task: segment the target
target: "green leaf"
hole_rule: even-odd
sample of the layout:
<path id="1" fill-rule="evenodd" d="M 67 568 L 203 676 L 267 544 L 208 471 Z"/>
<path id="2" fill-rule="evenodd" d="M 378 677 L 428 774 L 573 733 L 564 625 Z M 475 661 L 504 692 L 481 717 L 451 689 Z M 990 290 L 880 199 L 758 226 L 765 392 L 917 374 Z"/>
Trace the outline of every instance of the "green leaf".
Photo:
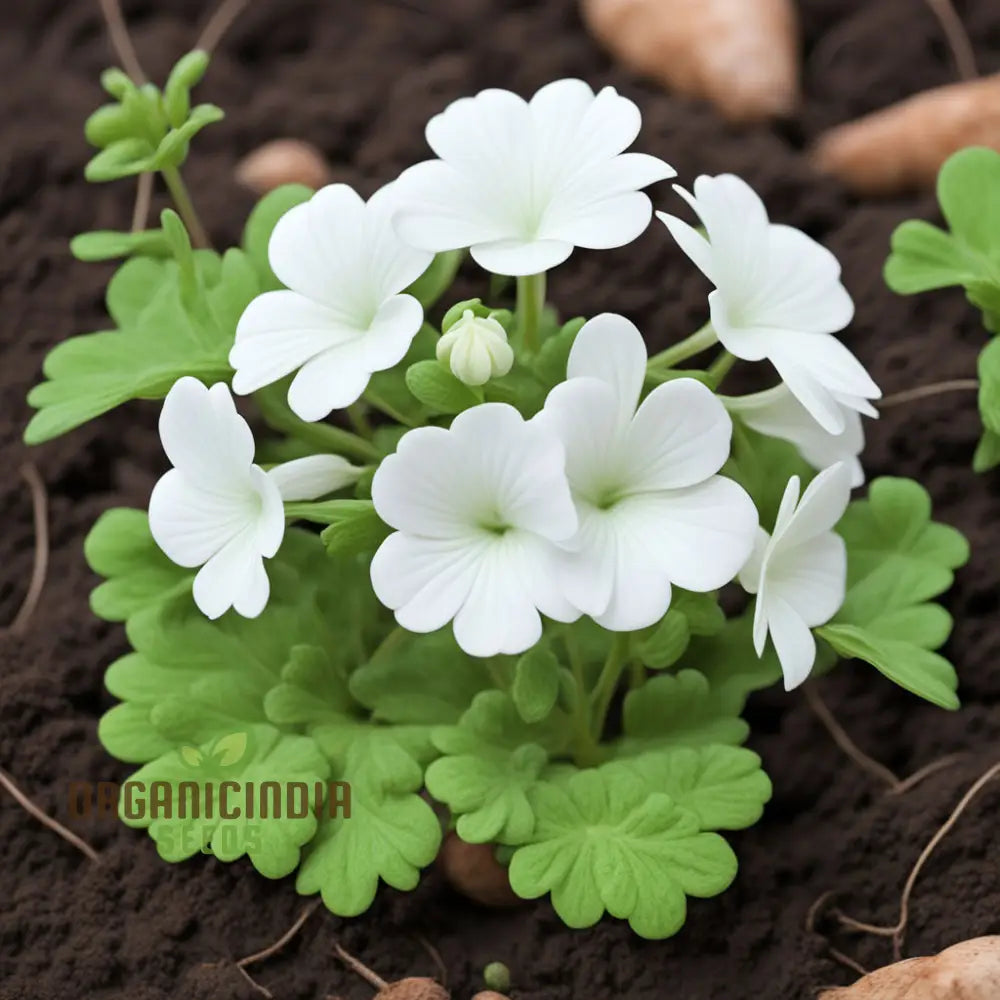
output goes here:
<path id="1" fill-rule="evenodd" d="M 991 470 L 1000 464 L 1000 435 L 986 429 L 977 446 L 973 460 L 973 468 L 975 472 L 982 473 Z"/>
<path id="2" fill-rule="evenodd" d="M 993 338 L 980 353 L 977 366 L 980 384 L 979 389 L 978 402 L 981 418 L 985 429 L 995 435 L 1000 435 L 1000 338 Z"/>
<path id="3" fill-rule="evenodd" d="M 687 617 L 672 607 L 659 624 L 638 646 L 638 654 L 643 664 L 654 669 L 663 669 L 676 663 L 687 649 L 691 635 Z"/>
<path id="4" fill-rule="evenodd" d="M 558 659 L 547 645 L 538 644 L 517 660 L 511 694 L 517 711 L 524 722 L 533 723 L 544 721 L 555 706 L 559 691 L 560 677 L 560 667 Z"/>
<path id="5" fill-rule="evenodd" d="M 671 600 L 671 609 L 683 615 L 687 620 L 689 630 L 692 636 L 713 636 L 719 634 L 726 626 L 726 618 L 715 593 L 697 593 L 674 588 Z"/>
<path id="6" fill-rule="evenodd" d="M 569 354 L 578 333 L 586 321 L 582 316 L 565 322 L 558 332 L 544 341 L 533 363 L 533 371 L 546 391 L 565 379 Z"/>
<path id="7" fill-rule="evenodd" d="M 844 656 L 854 656 L 866 660 L 901 686 L 943 707 L 957 708 L 955 671 L 947 661 L 931 652 L 944 643 L 951 629 L 951 619 L 943 609 L 928 602 L 952 586 L 954 570 L 968 561 L 969 545 L 957 529 L 931 521 L 931 500 L 925 489 L 911 480 L 882 477 L 871 484 L 868 499 L 852 502 L 838 527 L 848 551 L 848 575 L 845 601 L 832 623 L 816 632 Z"/>
<path id="8" fill-rule="evenodd" d="M 163 90 L 163 107 L 169 122 L 175 128 L 179 126 L 187 119 L 190 109 L 190 90 L 200 82 L 204 76 L 209 64 L 209 56 L 206 51 L 194 50 L 181 57 L 171 71 Z"/>
<path id="9" fill-rule="evenodd" d="M 364 912 L 373 902 L 380 879 L 394 888 L 406 891 L 416 887 L 421 869 L 433 861 L 441 841 L 441 826 L 432 808 L 417 794 L 423 783 L 422 771 L 401 749 L 378 742 L 376 734 L 370 733 L 350 745 L 337 776 L 351 785 L 351 816 L 324 817 L 313 841 L 307 849 L 297 878 L 296 889 L 305 895 L 319 891 L 326 906 L 339 916 L 353 916 Z"/>
<path id="10" fill-rule="evenodd" d="M 731 884 L 737 869 L 736 859 L 729 845 L 717 834 L 702 832 L 694 814 L 679 807 L 667 794 L 648 794 L 643 781 L 622 781 L 620 772 L 611 768 L 578 772 L 563 785 L 537 784 L 527 793 L 537 821 L 529 844 L 516 849 L 509 868 L 510 883 L 518 895 L 531 900 L 550 892 L 556 913 L 572 928 L 592 927 L 606 911 L 618 919 L 627 919 L 633 930 L 642 937 L 654 939 L 669 937 L 682 927 L 686 916 L 686 896 L 707 897 L 720 893 Z"/>
<path id="11" fill-rule="evenodd" d="M 220 819 L 222 788 L 214 771 L 202 765 L 192 769 L 190 747 L 185 755 L 173 750 L 150 762 L 129 778 L 127 783 L 148 794 L 143 816 L 131 819 L 123 808 L 124 821 L 131 826 L 148 829 L 162 858 L 169 861 L 181 861 L 205 849 L 223 861 L 232 861 L 246 854 L 259 872 L 270 878 L 281 878 L 296 869 L 301 849 L 314 835 L 318 824 L 313 810 L 315 785 L 326 781 L 330 767 L 309 738 L 282 733 L 270 726 L 260 725 L 251 728 L 249 744 L 246 733 L 233 734 L 230 740 L 243 745 L 243 753 L 231 761 L 224 780 L 232 783 L 226 790 L 228 811 L 241 813 L 237 817 Z M 159 781 L 170 787 L 171 816 L 152 819 L 153 796 L 150 785 Z M 277 782 L 283 815 L 261 816 L 261 784 Z M 296 782 L 308 808 L 289 810 L 287 798 L 291 784 Z M 256 800 L 255 816 L 250 818 L 245 804 L 247 795 Z M 207 743 L 198 750 L 204 759 L 211 752 Z M 188 815 L 180 816 L 183 801 Z M 198 817 L 193 816 L 196 798 Z M 255 793 L 247 791 L 252 782 Z"/>
<path id="12" fill-rule="evenodd" d="M 405 379 L 406 385 L 413 396 L 435 414 L 457 414 L 479 403 L 480 399 L 474 392 L 435 360 L 423 360 L 411 365 L 406 370 Z"/>
<path id="13" fill-rule="evenodd" d="M 71 241 L 70 248 L 72 254 L 78 260 L 90 262 L 135 256 L 143 256 L 161 258 L 171 256 L 171 249 L 161 229 L 135 232 L 97 231 L 80 234 Z"/>
<path id="14" fill-rule="evenodd" d="M 108 310 L 121 328 L 74 337 L 56 346 L 45 359 L 43 370 L 46 380 L 30 391 L 27 402 L 38 410 L 25 432 L 26 443 L 34 444 L 54 438 L 133 398 L 162 399 L 180 376 L 193 375 L 208 383 L 228 379 L 232 371 L 227 360 L 238 318 L 258 289 L 256 278 L 244 253 L 231 249 L 222 258 L 209 251 L 196 251 L 192 256 L 198 308 L 184 301 L 188 293 L 181 267 L 174 261 L 137 258 L 126 261 L 116 273 L 108 289 Z"/>
<path id="15" fill-rule="evenodd" d="M 951 232 L 947 233 L 923 221 L 906 221 L 893 233 L 891 255 L 885 266 L 885 278 L 890 288 L 901 295 L 958 285 L 964 286 L 971 302 L 983 310 L 989 327 L 993 330 L 1000 307 L 1000 205 L 996 192 L 1000 189 L 1000 154 L 990 149 L 973 147 L 954 154 L 943 166 L 938 177 L 938 199 Z"/>
<path id="16" fill-rule="evenodd" d="M 261 198 L 251 212 L 243 232 L 242 246 L 257 274 L 261 291 L 275 290 L 283 287 L 269 266 L 268 247 L 272 232 L 279 219 L 292 208 L 309 200 L 313 193 L 312 189 L 300 184 L 286 184 L 273 189 Z"/>
<path id="17" fill-rule="evenodd" d="M 714 692 L 703 674 L 695 670 L 685 669 L 675 674 L 664 674 L 651 677 L 642 685 L 626 694 L 623 710 L 623 736 L 615 745 L 615 756 L 628 757 L 650 750 L 673 746 L 699 746 L 713 744 L 740 744 L 746 739 L 749 730 L 746 724 L 734 711 L 732 702 Z"/>
<path id="18" fill-rule="evenodd" d="M 337 500 L 326 505 L 331 513 L 330 523 L 320 536 L 329 553 L 337 555 L 359 554 L 374 552 L 391 531 L 375 512 L 374 504 L 369 500 Z"/>
<path id="19" fill-rule="evenodd" d="M 425 311 L 429 310 L 452 284 L 465 255 L 463 250 L 451 250 L 436 254 L 427 269 L 405 292 L 415 297 L 421 304 Z"/>
<path id="20" fill-rule="evenodd" d="M 158 170 L 175 169 L 182 165 L 187 156 L 191 139 L 204 128 L 223 119 L 225 113 L 215 105 L 203 104 L 194 108 L 186 120 L 178 127 L 171 129 L 158 144 L 153 159 L 154 168 Z"/>
<path id="21" fill-rule="evenodd" d="M 146 511 L 124 508 L 118 508 L 103 512 L 84 542 L 84 555 L 91 569 L 107 579 L 91 593 L 90 603 L 95 615 L 109 621 L 124 621 L 137 612 L 168 600 L 177 595 L 189 592 L 194 573 L 173 563 L 157 546 L 150 533 Z"/>
<path id="22" fill-rule="evenodd" d="M 695 815 L 702 830 L 738 830 L 752 826 L 760 819 L 772 793 L 771 782 L 762 769 L 759 755 L 740 747 L 710 745 L 697 748 L 681 747 L 645 754 L 631 760 L 611 763 L 605 767 L 610 771 L 619 767 L 644 781 L 649 792 L 661 792 L 669 795 L 677 805 Z"/>
<path id="23" fill-rule="evenodd" d="M 85 178 L 92 183 L 104 183 L 156 169 L 155 162 L 155 150 L 146 139 L 130 137 L 112 142 L 92 158 L 85 167 Z"/>
<path id="24" fill-rule="evenodd" d="M 526 796 L 551 756 L 564 751 L 569 740 L 569 720 L 560 710 L 553 710 L 543 722 L 527 723 L 522 719 L 511 697 L 498 689 L 478 693 L 458 725 L 434 729 L 433 743 L 445 756 L 430 765 L 426 777 L 427 788 L 435 798 L 446 803 L 458 817 L 457 832 L 466 842 L 489 842 L 521 843 L 529 835 L 533 826 L 533 815 Z"/>
<path id="25" fill-rule="evenodd" d="M 353 673 L 350 679 L 350 691 L 354 698 L 371 711 L 373 720 L 398 724 L 440 725 L 457 723 L 476 695 L 492 685 L 484 662 L 463 652 L 457 644 L 449 627 L 429 634 L 415 634 L 398 627 L 377 649 L 370 659 Z"/>

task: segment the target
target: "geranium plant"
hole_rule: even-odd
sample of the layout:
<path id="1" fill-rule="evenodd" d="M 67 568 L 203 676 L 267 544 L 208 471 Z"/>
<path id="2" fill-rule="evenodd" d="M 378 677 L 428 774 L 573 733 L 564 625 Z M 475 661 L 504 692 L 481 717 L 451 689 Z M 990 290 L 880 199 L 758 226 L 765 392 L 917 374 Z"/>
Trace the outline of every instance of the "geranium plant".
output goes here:
<path id="1" fill-rule="evenodd" d="M 946 287 L 963 287 L 970 303 L 980 310 L 989 339 L 978 357 L 976 377 L 951 381 L 927 387 L 926 392 L 977 389 L 983 432 L 973 457 L 974 471 L 985 472 L 1000 464 L 1000 340 L 996 336 L 1000 331 L 1000 153 L 988 148 L 970 147 L 951 156 L 938 175 L 937 195 L 949 232 L 922 220 L 909 220 L 900 225 L 892 236 L 892 252 L 885 266 L 885 279 L 892 290 L 903 296 Z"/>
<path id="2" fill-rule="evenodd" d="M 198 52 L 183 59 L 162 92 L 109 72 L 104 84 L 116 101 L 93 115 L 86 133 L 102 150 L 87 169 L 96 182 L 158 170 L 177 202 L 154 231 L 84 234 L 73 245 L 83 258 L 125 257 L 106 294 L 114 329 L 73 338 L 48 355 L 26 440 L 45 441 L 134 398 L 163 399 L 159 433 L 169 465 L 144 510 L 109 510 L 90 532 L 85 555 L 105 581 L 91 595 L 95 614 L 124 623 L 133 651 L 108 667 L 105 684 L 121 702 L 102 718 L 99 737 L 113 756 L 142 765 L 134 780 L 204 783 L 223 745 L 229 781 L 350 782 L 351 818 L 324 810 L 295 818 L 133 817 L 172 862 L 204 849 L 227 861 L 245 854 L 269 878 L 298 871 L 297 886 L 343 916 L 365 911 L 381 882 L 409 890 L 438 851 L 445 819 L 468 842 L 494 844 L 520 897 L 545 896 L 571 927 L 591 926 L 607 911 L 651 939 L 674 934 L 685 921 L 686 897 L 717 895 L 733 881 L 738 862 L 722 834 L 757 822 L 772 791 L 741 716 L 749 693 L 781 681 L 790 689 L 845 657 L 859 657 L 905 688 L 945 708 L 957 707 L 955 671 L 938 653 L 952 622 L 934 602 L 968 554 L 961 534 L 932 520 L 928 493 L 911 480 L 877 479 L 861 499 L 863 422 L 880 390 L 836 336 L 854 312 L 834 256 L 799 230 L 771 222 L 759 197 L 736 176 L 701 177 L 681 195 L 698 219 L 660 214 L 665 229 L 713 284 L 704 327 L 651 358 L 634 323 L 614 312 L 562 321 L 545 298 L 545 275 L 579 248 L 610 249 L 630 242 L 651 224 L 652 203 L 642 189 L 675 173 L 664 161 L 627 150 L 640 132 L 639 108 L 613 90 L 561 79 L 526 100 L 500 89 L 455 101 L 426 127 L 434 154 L 367 200 L 345 185 L 274 190 L 252 212 L 241 245 L 221 254 L 190 242 L 201 229 L 180 173 L 191 137 L 220 112 L 191 106 L 188 91 L 206 67 Z M 516 278 L 513 301 L 490 298 L 455 301 L 449 287 L 467 252 L 471 270 Z M 754 396 L 722 395 L 722 384 L 736 360 L 770 363 L 781 381 Z"/>

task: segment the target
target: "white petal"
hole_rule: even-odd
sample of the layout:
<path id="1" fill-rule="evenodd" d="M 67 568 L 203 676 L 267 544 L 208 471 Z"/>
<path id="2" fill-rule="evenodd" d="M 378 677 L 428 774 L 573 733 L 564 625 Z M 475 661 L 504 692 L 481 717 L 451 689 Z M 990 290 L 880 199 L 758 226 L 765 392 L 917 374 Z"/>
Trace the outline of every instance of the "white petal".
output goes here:
<path id="1" fill-rule="evenodd" d="M 637 192 L 629 192 L 582 203 L 552 207 L 541 224 L 541 233 L 548 239 L 562 241 L 576 246 L 594 249 L 608 249 L 623 246 L 633 241 L 647 228 L 652 215 L 652 203 L 647 195 Z"/>
<path id="2" fill-rule="evenodd" d="M 476 243 L 471 246 L 470 253 L 476 263 L 491 273 L 513 276 L 526 276 L 550 270 L 567 260 L 573 251 L 573 243 L 559 239 L 504 239 L 491 242 Z"/>
<path id="3" fill-rule="evenodd" d="M 174 469 L 166 473 L 155 485 L 149 501 L 149 521 L 151 533 L 158 545 L 171 560 L 180 566 L 193 567 L 201 565 L 231 540 L 254 523 L 255 511 L 250 488 L 243 493 L 226 494 L 200 488 L 179 470 Z"/>
<path id="4" fill-rule="evenodd" d="M 423 321 L 423 310 L 418 300 L 407 293 L 390 298 L 381 306 L 368 329 L 358 343 L 363 352 L 363 363 L 369 372 L 383 371 L 396 365 L 407 353 Z"/>
<path id="5" fill-rule="evenodd" d="M 808 677 L 815 662 L 816 646 L 811 631 L 791 607 L 781 599 L 775 598 L 768 601 L 767 618 L 770 634 L 781 665 L 786 690 L 791 690 L 802 684 Z"/>
<path id="6" fill-rule="evenodd" d="M 657 216 L 666 227 L 681 249 L 707 278 L 714 283 L 714 273 L 712 249 L 707 239 L 694 227 L 677 217 L 664 212 L 656 212 Z"/>
<path id="7" fill-rule="evenodd" d="M 634 102 L 618 94 L 614 87 L 606 86 L 600 91 L 587 109 L 579 129 L 581 142 L 579 148 L 573 151 L 582 161 L 620 153 L 634 142 L 641 128 L 641 114 Z"/>
<path id="8" fill-rule="evenodd" d="M 800 476 L 794 475 L 789 478 L 782 496 L 776 518 L 772 535 L 778 535 L 783 533 L 791 521 L 799 501 L 801 485 Z"/>
<path id="9" fill-rule="evenodd" d="M 560 554 L 558 567 L 561 589 L 567 600 L 582 613 L 595 617 L 605 612 L 610 604 L 618 562 L 617 537 L 612 519 L 606 513 L 588 504 L 580 504 L 580 527 L 572 550 Z"/>
<path id="10" fill-rule="evenodd" d="M 341 313 L 292 291 L 280 290 L 262 294 L 250 302 L 238 323 L 235 342 L 229 356 L 229 362 L 236 370 L 233 380 L 233 390 L 243 396 L 278 381 L 327 349 L 358 338 L 364 329 L 348 323 Z"/>
<path id="11" fill-rule="evenodd" d="M 510 558 L 504 539 L 499 539 L 487 549 L 477 568 L 475 580 L 466 600 L 454 620 L 454 634 L 459 646 L 470 655 L 485 657 L 500 654 L 517 654 L 529 649 L 541 638 L 542 628 L 540 615 L 528 596 L 520 571 L 520 560 Z"/>
<path id="12" fill-rule="evenodd" d="M 293 460 L 271 468 L 267 473 L 272 482 L 276 485 L 284 501 L 307 501 L 340 490 L 356 482 L 361 471 L 341 455 L 321 454 Z"/>
<path id="13" fill-rule="evenodd" d="M 785 225 L 770 225 L 768 232 L 768 267 L 753 295 L 742 306 L 750 324 L 807 333 L 833 333 L 842 329 L 850 323 L 854 313 L 853 301 L 840 281 L 840 264 L 832 253 L 800 230 Z"/>
<path id="14" fill-rule="evenodd" d="M 570 351 L 567 368 L 567 378 L 588 377 L 600 379 L 611 385 L 619 402 L 623 419 L 631 418 L 637 405 L 645 377 L 648 353 L 641 334 L 632 322 L 619 314 L 603 313 L 586 322 L 579 332 Z"/>
<path id="15" fill-rule="evenodd" d="M 400 293 L 415 281 L 426 271 L 433 259 L 433 252 L 414 248 L 400 239 L 393 224 L 393 216 L 399 205 L 399 194 L 396 183 L 391 183 L 376 191 L 367 203 L 367 249 L 369 256 L 369 268 L 376 301 L 380 303 Z"/>
<path id="16" fill-rule="evenodd" d="M 406 629 L 422 633 L 434 631 L 452 619 L 464 603 L 473 585 L 479 565 L 484 558 L 488 543 L 482 539 L 427 539 L 396 532 L 384 541 L 373 558 L 370 571 L 373 588 L 378 599 L 385 605 L 396 612 L 397 621 Z"/>
<path id="17" fill-rule="evenodd" d="M 577 620 L 581 614 L 580 609 L 568 599 L 563 587 L 562 564 L 565 552 L 543 538 L 525 531 L 509 532 L 505 539 L 512 559 L 519 563 L 518 573 L 529 600 L 543 614 L 559 622 L 568 623 Z"/>
<path id="18" fill-rule="evenodd" d="M 752 551 L 758 524 L 757 512 L 750 498 L 738 484 L 724 477 L 715 476 L 698 485 L 684 489 L 632 496 L 620 502 L 627 516 L 634 519 L 636 534 L 644 533 L 645 542 L 674 584 L 688 590 L 703 592 L 716 589 L 735 578 Z"/>
<path id="19" fill-rule="evenodd" d="M 254 453 L 254 440 L 248 424 L 237 412 L 228 387 L 223 383 L 217 383 L 208 389 L 196 378 L 185 376 L 176 382 L 166 396 L 159 420 L 159 434 L 165 453 L 173 466 L 183 471 L 192 481 L 223 491 L 243 488 Z"/>
<path id="20" fill-rule="evenodd" d="M 739 583 L 748 594 L 757 594 L 761 587 L 764 567 L 764 560 L 771 538 L 770 534 L 762 527 L 758 527 L 755 537 L 753 548 L 749 557 L 739 573 Z"/>
<path id="21" fill-rule="evenodd" d="M 695 485 L 719 471 L 729 456 L 732 431 L 732 422 L 718 398 L 704 385 L 696 380 L 684 378 L 662 384 L 652 391 L 640 406 L 628 431 L 628 484 L 631 491 L 671 489 Z"/>
<path id="22" fill-rule="evenodd" d="M 843 516 L 850 499 L 850 470 L 845 463 L 839 463 L 819 473 L 807 487 L 786 525 L 776 528 L 775 536 L 783 548 L 802 545 L 831 530 Z"/>
<path id="23" fill-rule="evenodd" d="M 846 590 L 847 556 L 844 540 L 832 531 L 811 539 L 807 543 L 789 551 L 776 551 L 768 567 L 768 593 L 784 600 L 808 626 L 815 627 L 826 623 L 842 606 Z"/>
<path id="24" fill-rule="evenodd" d="M 236 596 L 233 603 L 234 610 L 243 617 L 250 618 L 255 618 L 260 615 L 266 606 L 270 595 L 270 584 L 262 559 L 258 557 L 251 561 L 250 568 L 246 578 L 243 591 Z"/>
<path id="25" fill-rule="evenodd" d="M 254 545 L 258 553 L 267 558 L 272 557 L 277 551 L 283 538 L 285 527 L 285 520 L 283 504 L 280 492 L 277 486 L 264 470 L 257 466 L 253 466 L 250 471 L 251 483 L 256 495 L 253 500 L 254 516 Z"/>
<path id="26" fill-rule="evenodd" d="M 255 546 L 253 530 L 249 528 L 236 536 L 206 562 L 195 578 L 193 586 L 193 595 L 195 603 L 205 616 L 213 620 L 219 617 L 239 600 L 252 611 L 256 604 L 255 597 L 259 597 L 259 580 L 256 590 L 252 578 L 255 563 L 260 563 L 260 555 Z M 250 590 L 249 599 L 245 604 L 241 599 Z"/>
<path id="27" fill-rule="evenodd" d="M 365 363 L 364 350 L 358 339 L 330 349 L 310 360 L 298 371 L 289 388 L 288 405 L 302 420 L 311 422 L 321 420 L 334 410 L 347 407 L 362 395 L 371 377 L 371 371 Z"/>
<path id="28" fill-rule="evenodd" d="M 475 185 L 474 179 L 463 176 L 451 164 L 436 160 L 416 164 L 405 171 L 395 183 L 394 199 L 397 205 L 392 217 L 394 228 L 401 239 L 412 246 L 435 252 L 467 247 L 479 243 L 513 238 L 526 235 L 517 225 L 517 215 L 505 215 L 499 202 L 491 199 L 489 190 L 482 190 Z"/>

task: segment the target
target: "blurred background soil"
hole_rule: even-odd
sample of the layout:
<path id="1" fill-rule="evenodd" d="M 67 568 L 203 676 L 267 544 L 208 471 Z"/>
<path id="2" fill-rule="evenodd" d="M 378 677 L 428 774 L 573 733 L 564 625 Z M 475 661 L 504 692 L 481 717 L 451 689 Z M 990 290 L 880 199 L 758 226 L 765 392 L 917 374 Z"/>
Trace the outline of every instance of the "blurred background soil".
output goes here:
<path id="1" fill-rule="evenodd" d="M 288 950 L 250 971 L 278 998 L 369 997 L 372 988 L 344 971 L 330 952 L 335 937 L 388 978 L 436 971 L 419 935 L 440 951 L 456 998 L 473 994 L 485 962 L 498 959 L 510 965 L 518 999 L 811 1000 L 818 986 L 852 980 L 828 955 L 826 938 L 804 929 L 810 905 L 828 889 L 859 919 L 892 923 L 903 879 L 923 844 L 998 750 L 1000 682 L 1000 477 L 969 471 L 979 426 L 972 394 L 945 396 L 890 411 L 869 429 L 868 472 L 912 476 L 931 489 L 937 516 L 967 533 L 975 554 L 946 601 L 957 622 L 948 651 L 961 676 L 964 709 L 950 716 L 903 693 L 863 664 L 842 666 L 822 687 L 827 700 L 864 749 L 904 775 L 952 751 L 968 755 L 903 797 L 889 797 L 836 750 L 799 694 L 768 693 L 751 703 L 752 747 L 762 754 L 777 791 L 762 823 L 733 839 L 742 864 L 736 885 L 720 899 L 692 902 L 687 927 L 670 942 L 643 942 L 610 918 L 588 931 L 567 931 L 545 901 L 508 912 L 483 911 L 453 894 L 433 871 L 412 895 L 383 891 L 369 914 L 348 922 L 317 912 Z M 885 289 L 880 273 L 893 227 L 908 216 L 935 217 L 933 197 L 862 204 L 811 171 L 801 151 L 822 129 L 955 77 L 939 26 L 921 0 L 802 0 L 806 109 L 792 122 L 747 128 L 724 125 L 705 105 L 665 95 L 615 68 L 583 31 L 573 0 L 366 0 L 352 3 L 253 0 L 223 42 L 198 97 L 224 106 L 228 118 L 199 137 L 185 173 L 218 246 L 235 243 L 253 199 L 232 182 L 235 161 L 267 139 L 290 135 L 316 144 L 334 164 L 335 177 L 368 193 L 426 154 L 422 125 L 452 99 L 492 85 L 527 93 L 561 75 L 614 85 L 639 102 L 645 119 L 639 147 L 669 160 L 687 184 L 699 173 L 739 172 L 761 192 L 776 220 L 801 227 L 836 251 L 857 304 L 857 320 L 844 336 L 888 393 L 945 378 L 970 376 L 984 336 L 977 317 L 957 292 L 899 300 Z M 86 598 L 95 581 L 82 560 L 82 538 L 103 509 L 143 504 L 164 463 L 155 432 L 156 406 L 136 403 L 30 453 L 19 441 L 30 413 L 23 399 L 52 344 L 106 324 L 101 294 L 111 269 L 72 261 L 66 241 L 81 230 L 128 227 L 133 186 L 86 186 L 83 120 L 101 101 L 97 73 L 114 60 L 95 0 L 34 0 L 2 7 L 0 35 L 0 622 L 14 617 L 30 576 L 34 541 L 30 497 L 17 469 L 28 458 L 37 463 L 51 500 L 51 567 L 40 605 L 23 637 L 0 635 L 0 763 L 44 808 L 65 821 L 70 780 L 122 780 L 130 770 L 107 756 L 96 739 L 97 718 L 112 703 L 101 682 L 104 666 L 127 649 L 122 629 L 92 617 Z M 277 939 L 304 906 L 289 880 L 271 884 L 248 867 L 199 858 L 175 867 L 160 861 L 149 838 L 108 821 L 76 824 L 102 857 L 93 865 L 0 793 L 0 999 L 232 1000 L 259 996 L 231 963 Z M 550 281 L 553 301 L 566 315 L 619 311 L 633 317 L 655 348 L 689 333 L 705 318 L 705 284 L 656 223 L 643 238 L 623 250 L 577 255 Z M 929 953 L 967 937 L 1000 932 L 1000 856 L 995 819 L 1000 789 L 986 789 L 934 856 L 913 896 L 908 953 Z M 201 0 L 136 0 L 125 5 L 142 64 L 156 81 L 191 44 L 208 12 Z M 1000 6 L 993 0 L 959 3 L 983 72 L 1000 71 Z M 890 961 L 888 942 L 838 936 L 834 943 L 870 967 Z M 663 184 L 654 194 L 661 205 L 675 203 Z"/>

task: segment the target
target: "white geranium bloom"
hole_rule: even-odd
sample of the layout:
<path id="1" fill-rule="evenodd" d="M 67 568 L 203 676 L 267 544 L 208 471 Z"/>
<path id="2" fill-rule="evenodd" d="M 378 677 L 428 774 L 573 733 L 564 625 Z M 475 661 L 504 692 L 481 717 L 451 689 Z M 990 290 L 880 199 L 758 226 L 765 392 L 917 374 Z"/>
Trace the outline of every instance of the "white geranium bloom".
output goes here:
<path id="1" fill-rule="evenodd" d="M 851 352 L 831 334 L 843 329 L 853 318 L 854 304 L 840 280 L 840 265 L 832 253 L 796 228 L 770 223 L 764 204 L 751 187 L 735 175 L 703 176 L 696 179 L 693 196 L 679 187 L 675 189 L 690 203 L 706 229 L 708 238 L 672 214 L 657 213 L 677 242 L 716 288 L 709 296 L 712 324 L 722 345 L 738 358 L 751 361 L 769 360 L 801 403 L 830 434 L 840 434 L 845 428 L 844 408 L 875 416 L 870 400 L 881 397 L 881 391 Z"/>
<path id="2" fill-rule="evenodd" d="M 580 519 L 580 531 L 573 550 L 562 559 L 564 593 L 572 604 L 611 631 L 634 631 L 656 623 L 669 608 L 672 584 L 694 591 L 710 591 L 732 580 L 751 552 L 758 520 L 754 505 L 742 486 L 716 474 L 729 456 L 732 424 L 723 406 L 706 386 L 690 378 L 660 384 L 637 408 L 646 370 L 647 352 L 638 329 L 624 317 L 607 313 L 589 321 L 580 331 L 569 356 L 567 381 L 555 387 L 534 422 L 551 429 L 566 445 L 566 470 Z"/>
<path id="3" fill-rule="evenodd" d="M 527 102 L 511 92 L 492 88 L 456 101 L 428 122 L 426 140 L 440 159 L 419 163 L 403 173 L 397 183 L 400 209 L 394 220 L 399 234 L 414 246 L 436 251 L 469 247 L 477 264 L 494 273 L 521 276 L 547 271 L 566 260 L 576 246 L 597 249 L 615 248 L 631 242 L 649 225 L 651 202 L 639 189 L 677 173 L 669 165 L 651 155 L 623 152 L 637 137 L 642 120 L 637 106 L 608 86 L 596 94 L 580 79 L 561 79 L 542 88 Z"/>
<path id="4" fill-rule="evenodd" d="M 796 475 L 790 479 L 782 499 L 772 536 L 761 528 L 751 558 L 740 574 L 740 582 L 749 593 L 757 594 L 753 634 L 757 656 L 761 656 L 769 633 L 781 664 L 787 691 L 806 681 L 815 662 L 816 648 L 811 629 L 829 621 L 842 605 L 845 597 L 847 564 L 845 542 L 832 530 L 842 517 L 850 499 L 850 470 L 844 462 L 818 473 L 799 500 L 800 482 Z"/>
<path id="5" fill-rule="evenodd" d="M 412 295 L 399 294 L 426 270 L 433 255 L 400 242 L 390 223 L 392 193 L 389 187 L 381 189 L 366 203 L 348 185 L 336 184 L 322 188 L 307 202 L 292 208 L 276 224 L 268 248 L 270 265 L 286 289 L 265 292 L 250 302 L 240 319 L 229 360 L 234 369 L 233 388 L 237 394 L 248 394 L 297 371 L 288 392 L 288 405 L 302 420 L 315 421 L 358 400 L 373 373 L 396 365 L 406 353 L 423 320 L 422 306 Z"/>
<path id="6" fill-rule="evenodd" d="M 456 416 L 450 428 L 424 427 L 409 431 L 401 440 L 396 453 L 384 459 L 373 479 L 372 498 L 378 515 L 396 530 L 379 548 L 370 567 L 375 592 L 404 628 L 417 632 L 435 631 L 453 619 L 455 639 L 466 652 L 478 656 L 523 652 L 539 640 L 542 629 L 539 612 L 564 622 L 580 617 L 561 595 L 553 566 L 555 543 L 564 543 L 576 533 L 577 519 L 565 476 L 563 448 L 557 438 L 524 419 L 509 404 L 487 403 L 469 409 Z"/>
<path id="7" fill-rule="evenodd" d="M 437 343 L 436 352 L 437 359 L 443 364 L 449 366 L 453 374 L 462 382 L 471 386 L 481 386 L 494 377 L 502 377 L 511 370 L 514 360 L 514 353 L 508 342 L 506 331 L 499 322 L 491 317 L 477 317 L 472 309 L 466 309 L 459 320 L 452 325 Z"/>
<path id="8" fill-rule="evenodd" d="M 208 617 L 215 620 L 231 607 L 244 617 L 257 617 L 269 598 L 269 581 L 262 561 L 276 554 L 285 530 L 284 500 L 307 500 L 339 489 L 357 480 L 359 471 L 339 456 L 320 455 L 288 462 L 266 472 L 254 463 L 254 441 L 248 424 L 237 412 L 227 385 L 218 382 L 209 389 L 194 377 L 183 377 L 176 382 L 165 399 L 159 422 L 160 440 L 173 467 L 155 484 L 149 503 L 149 526 L 154 539 L 167 556 L 181 567 L 201 567 L 193 583 L 195 605 Z"/>
<path id="9" fill-rule="evenodd" d="M 794 445 L 804 460 L 818 471 L 843 461 L 849 469 L 852 487 L 862 486 L 865 476 L 859 457 L 864 447 L 865 440 L 861 417 L 857 411 L 839 404 L 844 421 L 844 430 L 839 434 L 831 434 L 821 426 L 783 383 L 770 390 L 742 397 L 724 397 L 724 404 L 729 412 L 738 416 L 751 428 L 765 435 L 787 441 Z"/>

